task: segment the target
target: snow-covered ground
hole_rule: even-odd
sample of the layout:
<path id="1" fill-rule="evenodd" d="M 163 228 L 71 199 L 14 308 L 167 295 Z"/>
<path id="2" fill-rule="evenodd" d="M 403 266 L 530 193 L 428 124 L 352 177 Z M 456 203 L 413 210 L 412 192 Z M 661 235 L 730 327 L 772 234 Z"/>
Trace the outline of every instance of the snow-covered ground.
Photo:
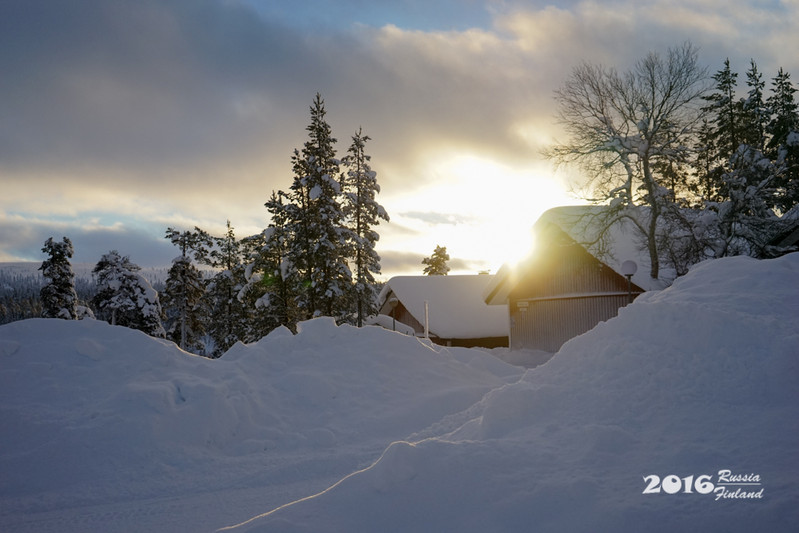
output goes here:
<path id="1" fill-rule="evenodd" d="M 218 361 L 182 353 L 175 345 L 95 321 L 28 320 L 0 327 L 0 531 L 212 531 L 229 526 L 247 532 L 405 531 L 794 531 L 799 515 L 799 253 L 766 262 L 734 257 L 701 264 L 667 290 L 642 296 L 612 320 L 567 343 L 548 363 L 526 371 L 478 349 L 443 348 L 377 327 L 337 327 L 326 318 L 303 323 L 298 336 L 279 329 L 254 345 L 236 345 Z M 746 493 L 752 498 L 718 497 Z"/>

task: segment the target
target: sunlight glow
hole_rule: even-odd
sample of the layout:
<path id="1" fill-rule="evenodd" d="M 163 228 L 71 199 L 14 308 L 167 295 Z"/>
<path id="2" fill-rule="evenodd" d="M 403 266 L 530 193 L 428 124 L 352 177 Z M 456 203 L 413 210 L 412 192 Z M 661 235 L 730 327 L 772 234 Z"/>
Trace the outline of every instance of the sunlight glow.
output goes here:
<path id="1" fill-rule="evenodd" d="M 543 167 L 511 167 L 486 158 L 456 153 L 431 166 L 430 174 L 435 180 L 423 191 L 414 191 L 413 195 L 393 199 L 391 207 L 392 219 L 416 231 L 405 239 L 402 246 L 429 255 L 437 245 L 446 246 L 450 257 L 466 260 L 468 267 L 459 271 L 454 267 L 451 273 L 474 274 L 483 269 L 494 273 L 505 263 L 514 263 L 530 254 L 533 245 L 532 226 L 544 211 L 555 206 L 572 204 L 576 201 L 567 194 L 564 186 Z"/>

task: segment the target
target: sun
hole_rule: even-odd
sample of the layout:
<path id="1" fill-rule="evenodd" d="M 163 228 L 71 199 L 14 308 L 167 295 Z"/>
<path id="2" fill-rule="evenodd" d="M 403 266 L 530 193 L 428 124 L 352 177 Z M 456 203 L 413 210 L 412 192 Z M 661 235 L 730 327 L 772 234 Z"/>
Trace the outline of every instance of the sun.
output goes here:
<path id="1" fill-rule="evenodd" d="M 526 166 L 516 167 L 489 157 L 459 152 L 438 158 L 423 170 L 431 178 L 428 186 L 393 198 L 386 203 L 393 221 L 403 228 L 403 234 L 380 242 L 392 248 L 429 256 L 438 245 L 445 246 L 452 260 L 450 274 L 474 274 L 485 271 L 496 273 L 503 264 L 517 262 L 531 253 L 533 246 L 532 227 L 543 212 L 553 207 L 573 203 L 560 180 L 555 178 L 545 164 L 533 162 Z M 402 273 L 421 274 L 421 265 L 417 271 Z"/>
<path id="2" fill-rule="evenodd" d="M 469 155 L 456 157 L 449 164 L 457 183 L 450 191 L 452 205 L 458 207 L 458 212 L 472 214 L 468 226 L 452 233 L 453 241 L 450 255 L 483 261 L 491 272 L 496 272 L 504 263 L 515 263 L 531 254 L 534 244 L 532 227 L 542 213 L 551 208 L 572 202 L 562 183 L 546 170 L 534 165 L 524 168 L 515 168 L 492 160 Z"/>

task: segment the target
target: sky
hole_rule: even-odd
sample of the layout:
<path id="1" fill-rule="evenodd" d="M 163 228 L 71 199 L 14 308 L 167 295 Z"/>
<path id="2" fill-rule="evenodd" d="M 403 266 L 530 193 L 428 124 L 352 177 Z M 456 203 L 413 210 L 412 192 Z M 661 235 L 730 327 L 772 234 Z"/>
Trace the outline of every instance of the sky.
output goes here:
<path id="1" fill-rule="evenodd" d="M 422 273 L 421 258 L 446 245 L 453 274 L 492 271 L 530 248 L 532 223 L 548 208 L 584 202 L 575 194 L 580 178 L 572 169 L 554 169 L 541 151 L 564 136 L 556 124 L 553 93 L 582 61 L 625 69 L 651 50 L 662 53 L 689 40 L 699 48 L 700 63 L 714 73 L 727 57 L 742 80 L 751 58 L 769 82 L 780 67 L 799 77 L 799 0 L 526 1 L 516 0 L 88 0 L 78 1 L 2 0 L 0 12 L 0 261 L 42 261 L 42 245 L 48 237 L 68 236 L 75 246 L 74 263 L 93 263 L 113 248 L 141 266 L 166 266 L 179 253 L 164 237 L 167 227 L 190 229 L 196 226 L 221 236 L 229 219 L 239 238 L 262 231 L 270 223 L 264 205 L 273 190 L 288 189 L 292 180 L 290 157 L 306 141 L 310 106 L 317 91 L 322 95 L 340 156 L 359 127 L 371 138 L 366 147 L 382 191 L 378 198 L 392 219 L 377 228 L 384 276 Z"/>

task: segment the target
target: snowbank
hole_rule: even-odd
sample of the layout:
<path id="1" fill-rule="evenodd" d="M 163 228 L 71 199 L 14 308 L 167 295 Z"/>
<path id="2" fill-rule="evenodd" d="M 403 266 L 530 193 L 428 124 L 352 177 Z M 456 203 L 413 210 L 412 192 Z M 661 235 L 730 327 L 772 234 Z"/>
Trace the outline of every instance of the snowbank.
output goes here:
<path id="1" fill-rule="evenodd" d="M 235 530 L 251 531 L 793 531 L 799 521 L 797 475 L 799 471 L 799 386 L 799 253 L 766 262 L 737 257 L 701 264 L 667 290 L 643 296 L 612 320 L 567 343 L 549 363 L 528 372 L 521 381 L 497 388 L 465 412 L 451 416 L 406 442 L 394 442 L 372 466 L 347 478 L 327 492 L 256 518 Z M 721 486 L 723 469 L 747 478 L 760 484 Z M 695 481 L 707 474 L 714 490 L 701 495 Z M 656 475 L 660 492 L 643 494 Z M 730 498 L 743 493 L 752 498 Z"/>
<path id="2" fill-rule="evenodd" d="M 643 295 L 614 319 L 567 343 L 549 362 L 526 372 L 476 349 L 445 348 L 377 327 L 337 327 L 326 318 L 303 323 L 297 336 L 280 329 L 253 345 L 235 345 L 219 361 L 196 357 L 139 332 L 94 321 L 31 320 L 0 326 L 0 530 L 18 532 L 210 531 L 237 524 L 236 531 L 780 531 L 792 531 L 799 522 L 799 446 L 799 253 L 766 262 L 736 257 L 703 264 L 662 292 Z M 763 498 L 716 498 L 721 469 L 761 483 L 740 487 Z M 699 495 L 701 474 L 711 476 L 714 492 Z M 660 493 L 644 494 L 649 475 L 658 476 Z M 682 483 L 691 476 L 690 494 Z"/>
<path id="3" fill-rule="evenodd" d="M 254 345 L 235 345 L 221 359 L 211 360 L 185 353 L 170 342 L 153 339 L 136 331 L 92 320 L 74 321 L 35 319 L 0 327 L 0 426 L 3 430 L 0 452 L 0 531 L 22 530 L 32 512 L 52 515 L 53 509 L 81 507 L 267 485 L 273 487 L 275 506 L 304 491 L 317 489 L 378 456 L 386 446 L 480 400 L 487 391 L 519 378 L 523 371 L 485 354 L 447 350 L 377 327 L 338 327 L 329 319 L 319 319 L 301 324 L 298 336 L 284 329 L 276 331 Z M 298 485 L 297 492 L 281 494 L 283 485 Z M 56 531 L 71 531 L 69 524 L 57 523 Z M 42 524 L 34 521 L 28 530 L 42 530 Z M 183 523 L 175 530 L 198 530 Z M 231 521 L 219 510 L 222 525 Z M 109 532 L 109 523 L 97 528 Z M 170 530 L 161 523 L 155 530 Z"/>

